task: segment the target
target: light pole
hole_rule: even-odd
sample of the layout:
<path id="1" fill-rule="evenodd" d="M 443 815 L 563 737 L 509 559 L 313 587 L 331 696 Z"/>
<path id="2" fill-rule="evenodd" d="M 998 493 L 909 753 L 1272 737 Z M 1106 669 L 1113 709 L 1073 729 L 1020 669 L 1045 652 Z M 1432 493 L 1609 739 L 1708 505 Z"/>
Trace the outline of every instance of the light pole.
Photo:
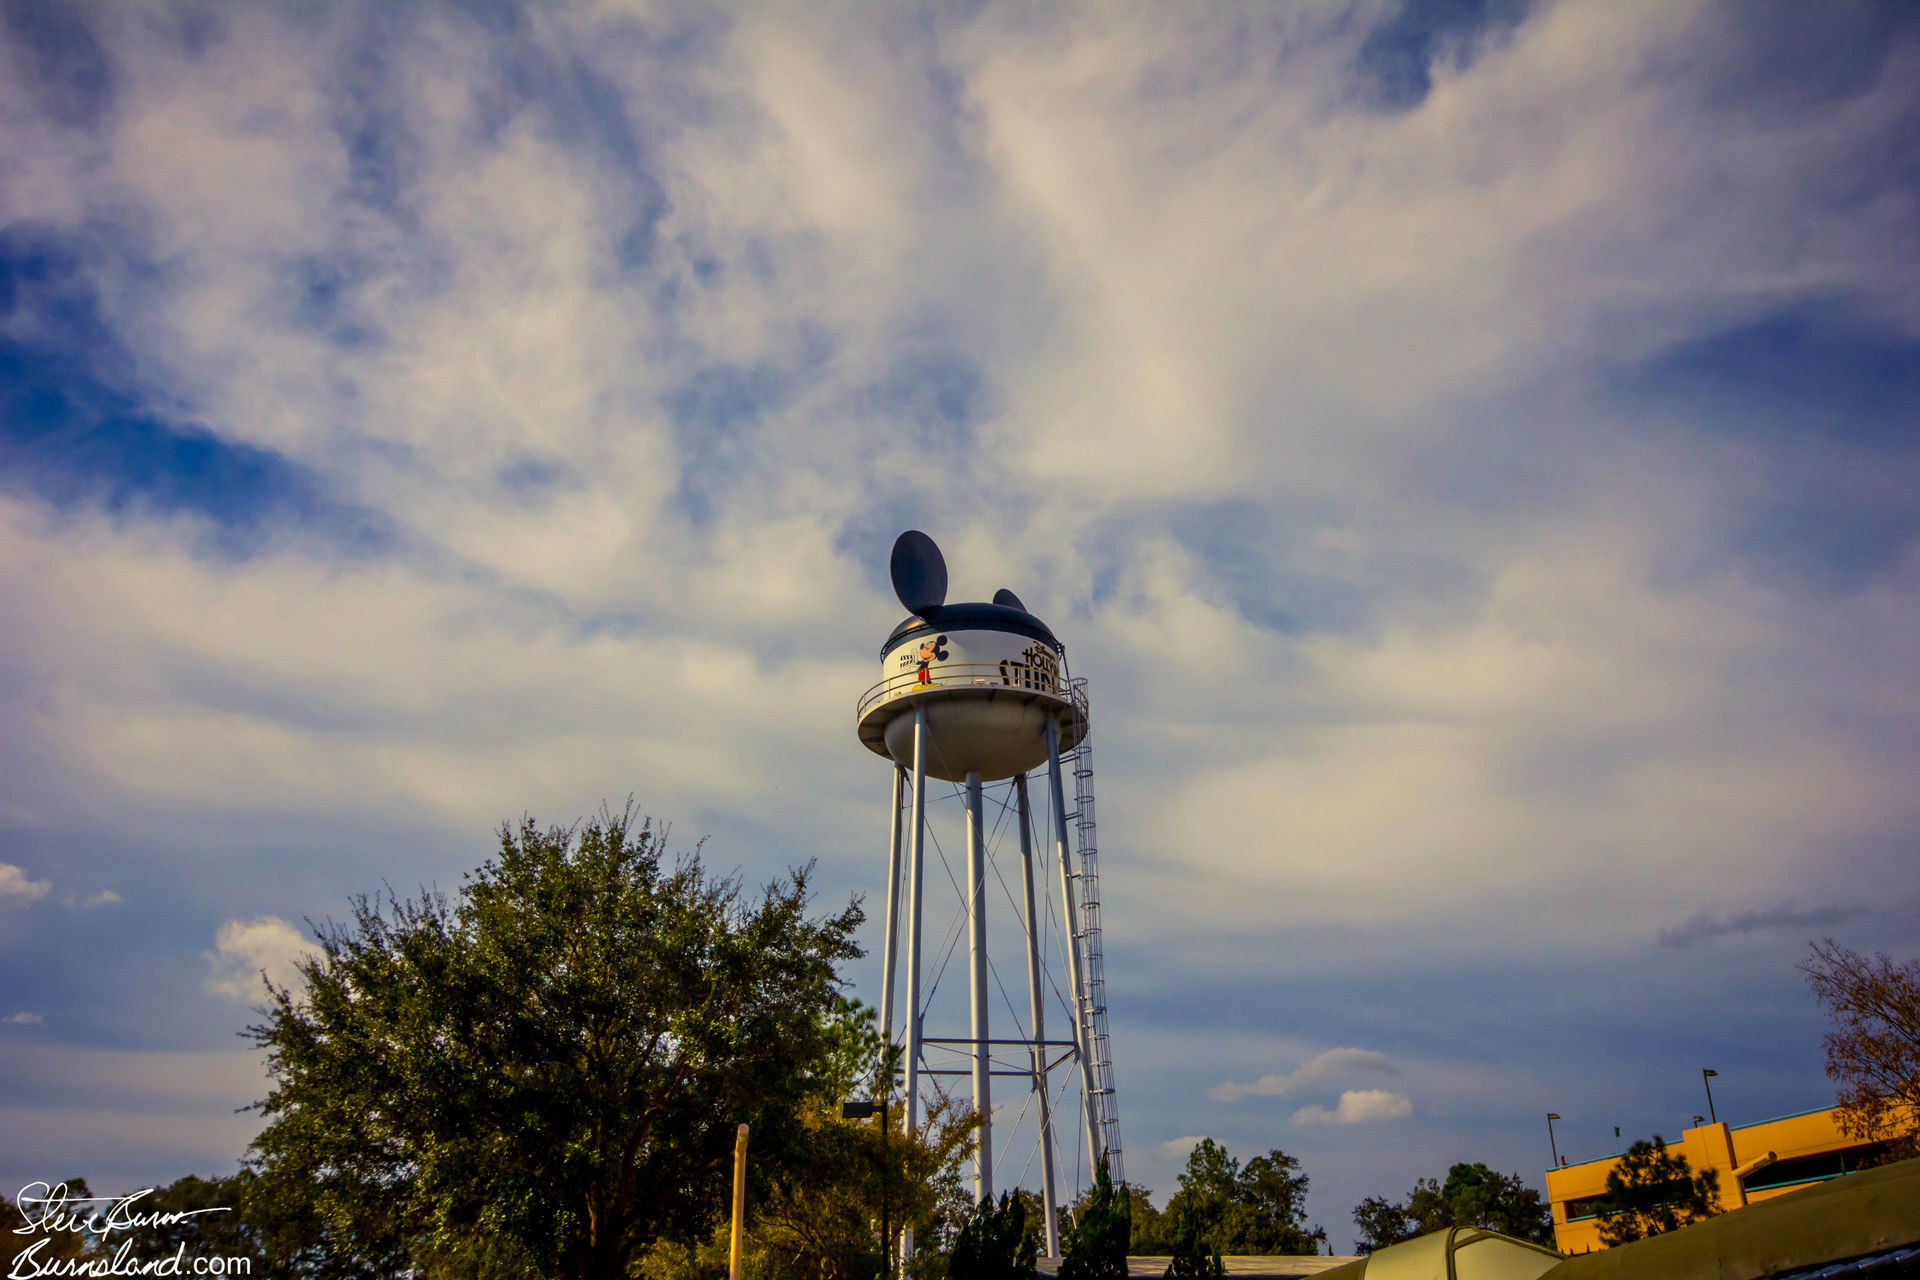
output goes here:
<path id="1" fill-rule="evenodd" d="M 1557 1113 L 1548 1113 L 1547 1120 L 1549 1131 L 1550 1143 L 1553 1159 L 1552 1167 L 1558 1168 L 1560 1163 L 1557 1151 L 1557 1143 L 1554 1135 L 1553 1122 L 1562 1117 Z"/>
<path id="2" fill-rule="evenodd" d="M 1709 1118 L 1712 1122 L 1717 1123 L 1717 1116 L 1714 1112 L 1714 1107 L 1712 1098 L 1710 1080 L 1718 1074 L 1714 1069 L 1702 1069 L 1703 1082 L 1709 1104 Z"/>
<path id="3" fill-rule="evenodd" d="M 843 1101 L 841 1111 L 842 1119 L 867 1119 L 873 1117 L 877 1109 L 880 1118 L 881 1134 L 881 1231 L 884 1280 L 892 1280 L 892 1245 L 890 1229 L 887 1147 L 888 1133 L 887 1109 L 891 1087 L 882 1094 L 878 1103 L 871 1101 Z"/>

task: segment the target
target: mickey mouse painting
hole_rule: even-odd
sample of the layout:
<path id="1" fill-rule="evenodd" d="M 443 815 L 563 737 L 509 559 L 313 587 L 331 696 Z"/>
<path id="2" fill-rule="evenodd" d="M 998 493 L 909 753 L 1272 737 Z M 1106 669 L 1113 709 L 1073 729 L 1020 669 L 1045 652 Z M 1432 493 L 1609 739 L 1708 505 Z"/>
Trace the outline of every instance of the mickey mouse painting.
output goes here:
<path id="1" fill-rule="evenodd" d="M 917 655 L 918 661 L 917 684 L 932 684 L 929 667 L 932 662 L 946 660 L 950 652 L 944 647 L 948 636 L 940 635 L 921 643 Z"/>

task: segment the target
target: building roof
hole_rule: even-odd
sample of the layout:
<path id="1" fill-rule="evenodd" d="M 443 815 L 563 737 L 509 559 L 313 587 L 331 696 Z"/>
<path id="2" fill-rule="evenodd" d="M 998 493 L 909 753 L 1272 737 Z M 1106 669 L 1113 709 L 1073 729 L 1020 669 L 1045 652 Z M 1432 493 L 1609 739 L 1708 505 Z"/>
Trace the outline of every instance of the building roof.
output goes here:
<path id="1" fill-rule="evenodd" d="M 1226 1275 L 1234 1280 L 1300 1280 L 1305 1277 L 1320 1277 L 1355 1259 L 1350 1256 L 1284 1255 L 1235 1255 L 1222 1257 Z M 1138 1255 L 1127 1258 L 1129 1280 L 1163 1280 L 1172 1261 L 1171 1256 Z M 1050 1277 L 1058 1273 L 1059 1259 L 1042 1257 L 1037 1261 L 1040 1275 Z"/>
<path id="2" fill-rule="evenodd" d="M 1605 1280 L 1821 1280 L 1852 1276 L 1903 1277 L 1916 1272 L 1900 1269 L 1920 1258 L 1912 1248 L 1920 1243 L 1920 1160 L 1908 1160 L 1805 1187 L 1651 1239 L 1570 1258 L 1490 1232 L 1465 1227 L 1430 1233 L 1321 1274 L 1321 1280 Z"/>
<path id="3" fill-rule="evenodd" d="M 1813 1185 L 1643 1241 L 1568 1259 L 1548 1273 L 1544 1280 L 1639 1280 L 1700 1277 L 1704 1280 L 1770 1280 L 1920 1244 L 1920 1160 L 1907 1160 Z"/>
<path id="4" fill-rule="evenodd" d="M 1553 1271 L 1565 1261 L 1558 1252 L 1485 1229 L 1457 1226 L 1387 1247 L 1323 1275 L 1322 1280 L 1458 1280 L 1534 1280 Z"/>

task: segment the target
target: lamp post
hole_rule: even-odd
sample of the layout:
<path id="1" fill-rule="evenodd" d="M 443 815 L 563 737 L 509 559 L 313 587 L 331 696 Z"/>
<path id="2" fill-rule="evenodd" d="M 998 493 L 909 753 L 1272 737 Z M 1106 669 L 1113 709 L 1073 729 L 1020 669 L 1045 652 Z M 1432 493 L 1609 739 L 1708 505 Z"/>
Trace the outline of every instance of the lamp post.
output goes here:
<path id="1" fill-rule="evenodd" d="M 1714 1107 L 1712 1098 L 1710 1080 L 1718 1074 L 1714 1069 L 1702 1069 L 1703 1085 L 1706 1090 L 1707 1099 L 1709 1103 L 1709 1117 L 1712 1122 L 1717 1123 L 1717 1116 L 1714 1112 Z"/>
<path id="2" fill-rule="evenodd" d="M 1557 1151 L 1557 1142 L 1554 1135 L 1553 1122 L 1563 1117 L 1556 1113 L 1548 1113 L 1547 1119 L 1550 1141 L 1550 1148 L 1553 1158 L 1553 1167 L 1558 1168 L 1560 1163 Z"/>
<path id="3" fill-rule="evenodd" d="M 890 1229 L 889 1167 L 887 1157 L 889 1088 L 881 1097 L 877 1104 L 872 1101 L 843 1101 L 841 1111 L 842 1119 L 869 1119 L 878 1111 L 881 1128 L 881 1230 L 884 1280 L 892 1280 L 892 1243 Z"/>

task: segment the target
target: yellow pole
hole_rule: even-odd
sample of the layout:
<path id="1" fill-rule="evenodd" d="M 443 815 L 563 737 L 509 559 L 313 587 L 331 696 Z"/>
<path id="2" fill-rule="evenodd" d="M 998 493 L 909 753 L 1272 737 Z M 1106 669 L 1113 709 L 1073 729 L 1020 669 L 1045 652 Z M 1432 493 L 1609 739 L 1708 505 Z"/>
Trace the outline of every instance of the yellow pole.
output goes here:
<path id="1" fill-rule="evenodd" d="M 744 1202 L 746 1167 L 746 1155 L 749 1127 L 745 1122 L 738 1126 L 734 1157 L 732 1227 L 729 1274 L 730 1280 L 742 1280 L 742 1243 L 744 1220 Z"/>

